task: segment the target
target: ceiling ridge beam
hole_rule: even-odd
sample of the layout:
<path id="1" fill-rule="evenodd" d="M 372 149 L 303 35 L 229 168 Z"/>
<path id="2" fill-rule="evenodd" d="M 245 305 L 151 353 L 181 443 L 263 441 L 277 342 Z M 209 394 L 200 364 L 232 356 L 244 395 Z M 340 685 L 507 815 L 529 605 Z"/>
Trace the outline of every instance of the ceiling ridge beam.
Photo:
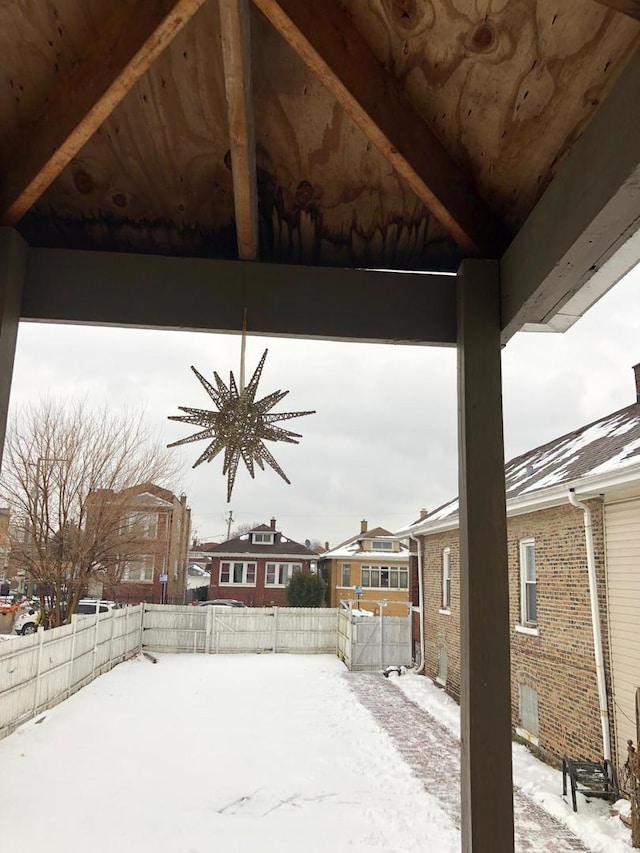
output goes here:
<path id="1" fill-rule="evenodd" d="M 15 161 L 8 164 L 0 193 L 0 222 L 10 225 L 16 224 L 43 194 L 199 8 L 206 0 L 119 0 L 95 44 L 89 45 L 87 53 L 58 83 L 39 114 L 23 132 L 21 143 L 15 146 Z"/>
<path id="2" fill-rule="evenodd" d="M 219 0 L 219 6 L 229 131 L 237 242 L 239 259 L 250 261 L 259 259 L 258 209 L 255 132 L 252 98 L 250 22 L 249 0 Z"/>
<path id="3" fill-rule="evenodd" d="M 485 257 L 497 257 L 508 244 L 508 234 L 503 224 L 478 194 L 471 180 L 455 162 L 415 108 L 409 102 L 400 84 L 383 66 L 358 32 L 349 15 L 332 0 L 253 0 L 257 6 L 319 80 L 332 94 L 350 117 L 467 254 Z"/>

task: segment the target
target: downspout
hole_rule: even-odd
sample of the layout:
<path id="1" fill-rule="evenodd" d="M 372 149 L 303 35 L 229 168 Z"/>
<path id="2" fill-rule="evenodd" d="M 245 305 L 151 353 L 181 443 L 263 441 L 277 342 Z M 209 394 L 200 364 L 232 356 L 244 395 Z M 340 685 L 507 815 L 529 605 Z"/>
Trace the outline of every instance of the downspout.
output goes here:
<path id="1" fill-rule="evenodd" d="M 423 673 L 425 665 L 425 649 L 424 626 L 423 593 L 423 584 L 422 561 L 421 550 L 419 538 L 411 534 L 409 534 L 411 540 L 415 541 L 417 545 L 418 579 L 419 603 L 420 640 L 420 663 L 418 667 L 415 671 L 419 674 Z"/>
<path id="2" fill-rule="evenodd" d="M 591 519 L 591 511 L 587 505 L 576 499 L 574 489 L 570 489 L 568 496 L 570 504 L 584 513 L 585 538 L 593 634 L 597 683 L 602 731 L 604 759 L 611 762 L 611 751 L 608 709 L 601 630 L 599 603 L 598 599 L 592 524 Z"/>

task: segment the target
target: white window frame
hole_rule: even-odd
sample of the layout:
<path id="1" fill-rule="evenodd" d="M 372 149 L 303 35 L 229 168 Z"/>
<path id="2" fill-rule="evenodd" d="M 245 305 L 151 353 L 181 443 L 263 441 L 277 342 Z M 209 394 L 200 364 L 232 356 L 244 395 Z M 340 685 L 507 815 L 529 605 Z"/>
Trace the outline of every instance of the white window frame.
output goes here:
<path id="1" fill-rule="evenodd" d="M 139 583 L 152 584 L 154 581 L 155 567 L 155 559 L 153 554 L 147 554 L 124 560 L 123 564 L 121 580 L 124 583 Z"/>
<path id="2" fill-rule="evenodd" d="M 361 586 L 368 589 L 395 590 L 408 590 L 408 567 L 402 566 L 372 565 L 363 565 L 361 571 Z M 392 573 L 397 572 L 397 585 L 392 586 Z M 376 572 L 378 585 L 373 585 L 371 574 Z M 383 572 L 387 572 L 387 584 L 382 586 Z M 401 580 L 405 580 L 405 585 L 401 585 Z"/>
<path id="3" fill-rule="evenodd" d="M 157 512 L 142 510 L 133 510 L 126 513 L 121 519 L 119 531 L 121 535 L 126 535 L 132 533 L 135 539 L 156 539 L 158 536 L 158 528 L 159 524 Z"/>
<path id="4" fill-rule="evenodd" d="M 302 563 L 278 562 L 267 562 L 265 566 L 265 587 L 273 588 L 276 587 L 286 587 L 294 574 L 302 570 Z M 274 581 L 267 580 L 271 569 L 274 575 Z"/>
<path id="5" fill-rule="evenodd" d="M 520 560 L 520 599 L 521 603 L 520 612 L 521 626 L 527 628 L 533 629 L 537 628 L 537 580 L 535 556 L 535 541 L 533 538 L 521 539 L 519 544 Z M 527 588 L 532 586 L 535 588 L 535 618 L 531 618 L 529 611 L 529 598 L 527 594 Z M 531 579 L 531 567 L 529 561 L 529 554 L 533 555 L 533 576 Z"/>
<path id="6" fill-rule="evenodd" d="M 448 613 L 450 612 L 451 608 L 451 551 L 450 547 L 444 547 L 442 554 L 442 611 Z"/>
<path id="7" fill-rule="evenodd" d="M 244 586 L 255 587 L 257 575 L 257 563 L 254 561 L 226 560 L 220 562 L 219 577 L 219 586 L 234 587 Z M 236 567 L 241 567 L 241 572 L 242 580 L 238 582 L 234 580 Z M 228 572 L 229 580 L 223 580 L 224 566 L 228 567 Z M 252 572 L 253 580 L 248 580 Z"/>
<path id="8" fill-rule="evenodd" d="M 393 551 L 393 541 L 381 539 L 377 539 L 372 541 L 371 546 L 373 550 L 382 550 Z"/>
<path id="9" fill-rule="evenodd" d="M 252 544 L 274 544 L 274 533 L 265 531 L 258 531 L 252 533 Z"/>

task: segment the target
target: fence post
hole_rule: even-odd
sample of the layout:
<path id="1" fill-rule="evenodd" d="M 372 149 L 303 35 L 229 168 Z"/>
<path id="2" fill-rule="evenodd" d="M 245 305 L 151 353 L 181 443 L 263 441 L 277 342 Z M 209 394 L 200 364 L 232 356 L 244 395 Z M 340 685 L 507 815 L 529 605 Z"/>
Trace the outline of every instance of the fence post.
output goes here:
<path id="1" fill-rule="evenodd" d="M 96 621 L 94 637 L 93 661 L 92 666 L 92 681 L 95 677 L 95 674 L 97 658 L 97 653 L 99 633 L 100 618 L 100 614 L 99 601 L 96 607 Z"/>
<path id="2" fill-rule="evenodd" d="M 212 625 L 213 607 L 206 607 L 205 632 L 205 652 L 207 655 L 210 654 L 211 648 L 211 637 Z"/>
<path id="3" fill-rule="evenodd" d="M 73 667 L 74 663 L 76 639 L 77 621 L 77 615 L 73 614 L 71 617 L 72 633 L 72 640 L 69 667 L 69 673 L 67 689 L 67 698 L 69 697 L 71 689 L 73 677 Z"/>
<path id="4" fill-rule="evenodd" d="M 40 698 L 40 686 L 42 666 L 44 631 L 44 627 L 38 627 L 39 643 L 36 677 L 33 714 L 36 716 Z"/>
<path id="5" fill-rule="evenodd" d="M 109 613 L 111 621 L 111 628 L 109 642 L 109 661 L 110 669 L 113 665 L 112 655 L 113 649 L 113 639 L 114 631 L 115 613 L 118 611 L 112 610 Z"/>
<path id="6" fill-rule="evenodd" d="M 278 608 L 273 606 L 273 653 L 275 654 L 277 650 L 278 626 Z"/>
<path id="7" fill-rule="evenodd" d="M 127 659 L 128 650 L 129 642 L 129 615 L 128 617 L 129 609 L 128 603 L 125 607 L 125 632 L 123 654 L 123 661 Z"/>
<path id="8" fill-rule="evenodd" d="M 140 604 L 140 616 L 139 639 L 139 654 L 142 654 L 143 642 L 144 619 L 145 613 L 145 609 L 146 605 L 143 601 Z"/>

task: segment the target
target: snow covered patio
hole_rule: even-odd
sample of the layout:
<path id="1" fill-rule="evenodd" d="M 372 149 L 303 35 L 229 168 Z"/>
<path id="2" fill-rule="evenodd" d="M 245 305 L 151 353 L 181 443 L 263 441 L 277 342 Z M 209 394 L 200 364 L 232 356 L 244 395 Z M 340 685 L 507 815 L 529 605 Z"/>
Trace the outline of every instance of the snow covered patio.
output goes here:
<path id="1" fill-rule="evenodd" d="M 29 851 L 45 846 L 49 853 L 89 849 L 94 853 L 202 853 L 212 851 L 271 853 L 362 851 L 453 853 L 459 851 L 458 707 L 426 679 L 411 674 L 387 680 L 379 674 L 347 673 L 336 657 L 272 655 L 233 656 L 163 655 L 155 666 L 142 656 L 120 665 L 57 706 L 41 714 L 0 742 L 0 800 L 3 814 L 2 849 Z M 617 819 L 609 818 L 606 804 L 581 800 L 577 816 L 562 800 L 560 774 L 535 760 L 523 747 L 514 747 L 517 849 L 521 851 L 592 851 L 622 853 L 630 850 L 629 835 Z M 35 815 L 45 838 L 25 830 L 25 815 Z"/>

